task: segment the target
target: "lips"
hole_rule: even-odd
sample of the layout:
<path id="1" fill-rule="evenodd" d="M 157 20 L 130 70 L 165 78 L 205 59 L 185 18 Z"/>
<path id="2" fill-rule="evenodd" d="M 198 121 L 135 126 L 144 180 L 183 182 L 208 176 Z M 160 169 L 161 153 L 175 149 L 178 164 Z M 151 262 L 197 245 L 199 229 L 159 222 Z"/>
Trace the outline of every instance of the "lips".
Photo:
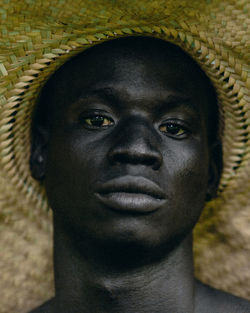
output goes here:
<path id="1" fill-rule="evenodd" d="M 115 178 L 97 186 L 97 191 L 95 194 L 98 200 L 106 206 L 112 209 L 117 211 L 141 213 L 147 213 L 152 212 L 156 210 L 166 201 L 165 194 L 161 188 L 157 184 L 146 178 L 141 176 L 133 176 L 128 175 L 116 178 Z"/>

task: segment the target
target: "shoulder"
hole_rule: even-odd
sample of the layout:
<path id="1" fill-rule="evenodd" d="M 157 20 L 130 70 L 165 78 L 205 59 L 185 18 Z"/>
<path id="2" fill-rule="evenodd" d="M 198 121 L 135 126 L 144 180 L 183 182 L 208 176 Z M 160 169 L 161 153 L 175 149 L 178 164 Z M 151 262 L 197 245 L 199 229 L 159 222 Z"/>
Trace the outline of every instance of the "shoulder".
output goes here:
<path id="1" fill-rule="evenodd" d="M 52 313 L 54 312 L 53 307 L 53 299 L 51 299 L 40 306 L 29 312 L 30 313 Z"/>
<path id="2" fill-rule="evenodd" d="M 250 302 L 241 298 L 234 296 L 230 294 L 213 288 L 201 283 L 201 282 L 197 281 L 196 286 L 196 308 L 195 313 L 250 313 Z"/>

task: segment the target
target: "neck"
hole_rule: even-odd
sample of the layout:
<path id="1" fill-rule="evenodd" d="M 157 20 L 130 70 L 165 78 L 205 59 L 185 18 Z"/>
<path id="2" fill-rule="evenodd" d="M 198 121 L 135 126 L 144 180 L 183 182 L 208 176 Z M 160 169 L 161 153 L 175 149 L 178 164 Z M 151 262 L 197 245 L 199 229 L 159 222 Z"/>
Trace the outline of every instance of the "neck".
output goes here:
<path id="1" fill-rule="evenodd" d="M 111 257 L 115 253 L 110 253 L 109 248 L 100 249 L 100 245 L 97 249 L 93 245 L 77 246 L 70 237 L 55 223 L 54 228 L 54 248 L 55 284 L 56 295 L 55 300 L 56 313 L 83 313 L 87 312 L 110 313 L 141 313 L 168 313 L 193 313 L 194 291 L 193 265 L 192 252 L 192 240 L 191 235 L 186 238 L 173 248 L 168 251 L 165 256 L 153 259 L 146 257 L 146 251 L 137 253 L 138 249 L 134 249 L 132 261 L 127 260 L 123 262 L 126 255 L 132 255 L 127 249 L 123 252 L 123 258 Z M 141 261 L 132 266 L 134 258 Z M 121 250 L 115 254 L 122 254 Z M 154 251 L 150 251 L 151 256 Z"/>

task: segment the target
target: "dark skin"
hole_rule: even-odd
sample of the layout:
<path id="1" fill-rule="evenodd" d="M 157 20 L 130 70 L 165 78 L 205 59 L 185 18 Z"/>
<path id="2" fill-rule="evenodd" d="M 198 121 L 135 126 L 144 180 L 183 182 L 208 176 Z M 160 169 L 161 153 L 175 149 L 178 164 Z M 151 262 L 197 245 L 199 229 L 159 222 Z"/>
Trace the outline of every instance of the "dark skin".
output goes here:
<path id="1" fill-rule="evenodd" d="M 34 118 L 31 166 L 33 177 L 44 182 L 54 217 L 54 238 L 55 298 L 31 312 L 82 313 L 183 313 L 250 312 L 250 305 L 245 301 L 204 285 L 193 278 L 192 237 L 191 232 L 199 217 L 206 199 L 214 195 L 217 187 L 220 173 L 216 127 L 210 118 L 216 117 L 216 110 L 208 80 L 196 64 L 180 49 L 168 43 L 152 38 L 130 38 L 110 41 L 91 48 L 63 66 L 50 82 L 50 86 L 40 102 L 49 104 L 44 118 L 37 113 Z"/>

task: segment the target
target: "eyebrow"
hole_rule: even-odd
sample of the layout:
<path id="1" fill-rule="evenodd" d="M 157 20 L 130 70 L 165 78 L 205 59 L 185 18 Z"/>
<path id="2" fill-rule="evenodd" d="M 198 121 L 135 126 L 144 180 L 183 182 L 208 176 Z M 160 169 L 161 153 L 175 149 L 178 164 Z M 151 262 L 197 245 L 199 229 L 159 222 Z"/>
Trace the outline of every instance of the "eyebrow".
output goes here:
<path id="1" fill-rule="evenodd" d="M 105 88 L 94 88 L 83 92 L 78 99 L 79 102 L 83 101 L 87 98 L 96 97 L 100 98 L 108 102 L 118 102 L 119 104 L 120 98 L 117 91 L 113 88 L 107 87 L 103 87 Z"/>
<path id="2" fill-rule="evenodd" d="M 112 107 L 116 108 L 118 107 L 122 107 L 122 102 L 120 92 L 112 87 L 102 87 L 98 88 L 95 88 L 84 91 L 79 97 L 76 102 L 79 103 L 83 102 L 89 98 L 96 97 L 101 99 L 109 103 Z M 157 111 L 160 113 L 166 111 L 166 103 L 169 110 L 180 107 L 185 107 L 192 111 L 196 113 L 200 113 L 199 109 L 194 104 L 191 98 L 183 95 L 179 93 L 175 93 L 171 94 L 168 93 L 167 95 L 162 97 L 162 98 L 157 100 Z"/>

